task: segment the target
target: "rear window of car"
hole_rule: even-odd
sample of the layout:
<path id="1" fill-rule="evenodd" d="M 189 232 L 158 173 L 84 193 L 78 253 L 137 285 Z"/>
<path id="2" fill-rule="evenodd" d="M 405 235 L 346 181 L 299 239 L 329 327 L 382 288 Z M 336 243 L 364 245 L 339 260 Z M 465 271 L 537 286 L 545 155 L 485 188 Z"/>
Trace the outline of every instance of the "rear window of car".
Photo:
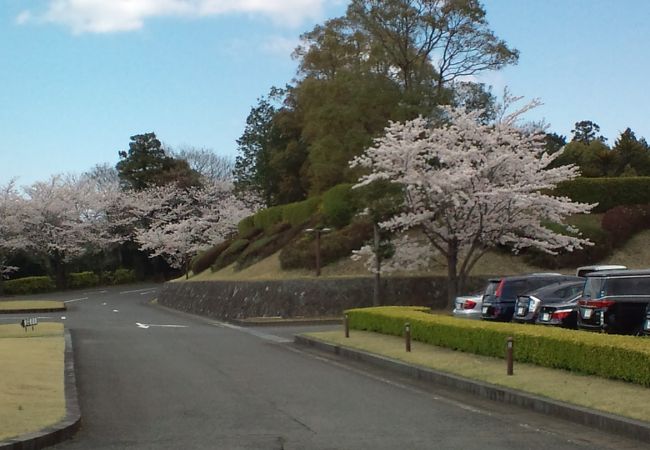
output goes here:
<path id="1" fill-rule="evenodd" d="M 515 280 L 511 281 L 506 281 L 501 294 L 501 298 L 506 299 L 515 299 L 519 295 L 527 292 L 532 290 L 536 286 L 531 286 L 530 280 Z"/>

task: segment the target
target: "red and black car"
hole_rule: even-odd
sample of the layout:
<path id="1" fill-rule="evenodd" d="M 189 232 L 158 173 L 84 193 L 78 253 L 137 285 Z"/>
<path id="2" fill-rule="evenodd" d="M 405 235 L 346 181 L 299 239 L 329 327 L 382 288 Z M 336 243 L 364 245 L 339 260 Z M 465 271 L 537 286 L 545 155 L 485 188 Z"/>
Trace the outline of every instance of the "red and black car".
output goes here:
<path id="1" fill-rule="evenodd" d="M 642 334 L 646 318 L 646 310 L 650 302 L 650 270 L 617 270 L 590 273 L 586 278 L 585 286 L 582 297 L 578 302 L 578 328 L 587 330 L 600 331 L 619 334 Z"/>

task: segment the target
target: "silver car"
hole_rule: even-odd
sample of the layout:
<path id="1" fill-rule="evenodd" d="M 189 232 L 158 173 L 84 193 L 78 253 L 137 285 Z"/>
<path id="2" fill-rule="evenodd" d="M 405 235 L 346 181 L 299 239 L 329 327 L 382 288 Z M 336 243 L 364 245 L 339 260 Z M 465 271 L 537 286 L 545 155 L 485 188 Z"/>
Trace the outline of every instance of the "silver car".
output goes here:
<path id="1" fill-rule="evenodd" d="M 455 297 L 455 307 L 452 312 L 453 316 L 458 317 L 472 319 L 481 319 L 483 292 Z"/>

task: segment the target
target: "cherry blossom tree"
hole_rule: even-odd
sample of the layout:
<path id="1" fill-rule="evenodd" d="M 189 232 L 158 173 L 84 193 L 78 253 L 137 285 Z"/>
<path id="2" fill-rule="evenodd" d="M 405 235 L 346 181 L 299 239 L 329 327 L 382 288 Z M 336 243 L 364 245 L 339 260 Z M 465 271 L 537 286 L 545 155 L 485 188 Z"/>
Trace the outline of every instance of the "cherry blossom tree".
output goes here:
<path id="1" fill-rule="evenodd" d="M 161 256 L 171 267 L 184 269 L 187 275 L 191 259 L 200 251 L 208 248 L 215 242 L 223 241 L 237 229 L 238 222 L 253 213 L 260 203 L 252 198 L 243 198 L 235 195 L 232 182 L 226 181 L 218 181 L 201 187 L 181 188 L 174 185 L 168 185 L 148 189 L 133 195 L 137 199 L 136 206 L 138 214 L 143 220 L 135 233 L 135 239 L 140 245 L 140 249 L 149 252 L 150 257 Z"/>
<path id="2" fill-rule="evenodd" d="M 538 129 L 520 125 L 521 115 L 539 104 L 536 100 L 509 114 L 507 108 L 520 99 L 507 96 L 496 123 L 480 123 L 481 111 L 469 112 L 451 107 L 443 108 L 444 124 L 436 127 L 422 117 L 403 123 L 390 123 L 384 136 L 377 139 L 375 145 L 351 162 L 352 166 L 368 169 L 369 173 L 361 177 L 357 186 L 362 186 L 377 180 L 387 180 L 403 187 L 404 197 L 403 210 L 380 224 L 383 228 L 398 232 L 419 228 L 437 254 L 446 261 L 448 272 L 448 305 L 452 305 L 457 293 L 462 290 L 466 279 L 477 261 L 490 249 L 498 245 L 509 246 L 516 252 L 529 246 L 553 254 L 559 249 L 572 251 L 590 243 L 587 239 L 556 232 L 544 225 L 548 223 L 563 225 L 567 216 L 587 212 L 594 206 L 573 202 L 569 198 L 552 196 L 549 192 L 557 183 L 575 178 L 579 170 L 573 165 L 547 168 L 558 154 L 548 155 L 544 150 L 544 134 Z M 568 231 L 576 231 L 565 225 Z"/>
<path id="3" fill-rule="evenodd" d="M 101 208 L 101 193 L 85 178 L 57 175 L 44 182 L 38 182 L 24 188 L 25 198 L 22 220 L 24 225 L 24 234 L 29 248 L 48 262 L 53 270 L 58 287 L 65 287 L 66 283 L 65 265 L 73 259 L 101 247 L 107 238 L 102 225 L 106 220 L 106 214 Z"/>
<path id="4" fill-rule="evenodd" d="M 23 233 L 23 223 L 21 219 L 21 215 L 24 205 L 24 200 L 21 198 L 15 185 L 15 180 L 12 180 L 6 184 L 0 186 L 0 294 L 3 290 L 2 285 L 3 280 L 18 269 L 18 267 L 8 265 L 8 259 L 12 253 L 25 247 L 26 243 Z"/>

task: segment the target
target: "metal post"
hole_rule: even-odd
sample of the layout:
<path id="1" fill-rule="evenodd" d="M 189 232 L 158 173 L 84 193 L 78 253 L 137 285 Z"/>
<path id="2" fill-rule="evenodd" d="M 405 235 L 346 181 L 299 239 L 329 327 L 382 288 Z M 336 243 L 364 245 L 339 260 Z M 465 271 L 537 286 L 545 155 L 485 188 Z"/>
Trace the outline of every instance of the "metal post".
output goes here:
<path id="1" fill-rule="evenodd" d="M 513 357 L 514 345 L 514 341 L 513 337 L 508 337 L 506 342 L 507 342 L 506 348 L 507 370 L 507 375 L 513 375 Z"/>
<path id="2" fill-rule="evenodd" d="M 405 327 L 405 342 L 406 352 L 411 352 L 411 333 L 410 324 L 406 322 Z"/>
<path id="3" fill-rule="evenodd" d="M 320 276 L 321 271 L 320 264 L 320 246 L 321 230 L 317 229 L 316 230 L 316 276 Z"/>
<path id="4" fill-rule="evenodd" d="M 349 338 L 349 317 L 347 313 L 345 314 L 344 315 L 344 327 L 345 337 L 348 338 Z"/>

